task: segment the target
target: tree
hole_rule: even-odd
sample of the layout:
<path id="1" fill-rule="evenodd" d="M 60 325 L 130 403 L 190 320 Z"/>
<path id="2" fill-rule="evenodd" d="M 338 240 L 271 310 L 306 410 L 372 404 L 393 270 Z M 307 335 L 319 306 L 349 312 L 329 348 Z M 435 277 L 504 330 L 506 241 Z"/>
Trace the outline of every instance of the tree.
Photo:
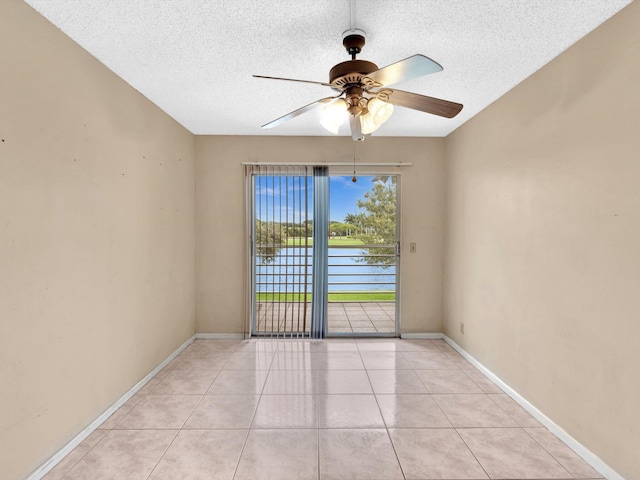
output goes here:
<path id="1" fill-rule="evenodd" d="M 353 226 L 346 223 L 337 222 L 335 221 L 331 221 L 329 227 L 329 234 L 332 236 L 341 236 L 339 237 L 347 236 L 353 228 Z"/>
<path id="2" fill-rule="evenodd" d="M 344 223 L 352 226 L 351 234 L 355 236 L 359 234 L 362 230 L 363 224 L 362 214 L 356 214 L 350 213 L 345 216 Z"/>
<path id="3" fill-rule="evenodd" d="M 350 213 L 346 215 L 343 222 L 354 226 L 358 226 L 361 222 L 361 215 L 359 214 L 354 214 Z"/>
<path id="4" fill-rule="evenodd" d="M 286 242 L 286 234 L 285 230 L 280 223 L 272 222 L 266 222 L 255 219 L 255 243 L 257 255 L 260 257 L 263 264 L 272 263 Z"/>
<path id="5" fill-rule="evenodd" d="M 395 264 L 396 245 L 396 177 L 390 177 L 377 177 L 373 179 L 374 184 L 370 191 L 365 193 L 363 198 L 357 201 L 357 205 L 361 212 L 357 216 L 364 230 L 358 237 L 367 245 L 387 245 L 379 247 L 366 247 L 367 255 L 389 255 L 382 257 L 365 257 L 361 260 L 370 264 L 381 264 L 388 266 Z"/>

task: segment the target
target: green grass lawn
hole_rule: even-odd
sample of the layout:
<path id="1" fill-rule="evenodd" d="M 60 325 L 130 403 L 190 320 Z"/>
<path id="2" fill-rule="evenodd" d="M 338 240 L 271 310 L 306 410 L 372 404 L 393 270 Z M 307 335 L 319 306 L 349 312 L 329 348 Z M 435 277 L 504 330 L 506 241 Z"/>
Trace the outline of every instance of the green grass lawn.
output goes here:
<path id="1" fill-rule="evenodd" d="M 395 292 L 391 291 L 370 291 L 368 292 L 350 292 L 328 293 L 328 302 L 390 302 L 395 301 Z M 256 296 L 256 301 L 261 302 L 298 302 L 303 300 L 304 294 L 296 293 L 281 294 L 267 293 L 258 293 Z M 312 298 L 312 294 L 308 293 L 305 301 L 310 302 Z"/>
<path id="2" fill-rule="evenodd" d="M 389 291 L 374 291 L 370 292 L 356 292 L 334 293 L 328 293 L 328 302 L 391 302 L 395 301 L 395 292 Z"/>
<path id="3" fill-rule="evenodd" d="M 354 237 L 330 237 L 328 243 L 329 246 L 356 246 L 365 244 L 359 239 Z M 305 245 L 305 239 L 298 237 L 289 237 L 287 240 L 287 246 L 294 246 Z M 308 245 L 313 247 L 313 239 L 308 237 Z"/>

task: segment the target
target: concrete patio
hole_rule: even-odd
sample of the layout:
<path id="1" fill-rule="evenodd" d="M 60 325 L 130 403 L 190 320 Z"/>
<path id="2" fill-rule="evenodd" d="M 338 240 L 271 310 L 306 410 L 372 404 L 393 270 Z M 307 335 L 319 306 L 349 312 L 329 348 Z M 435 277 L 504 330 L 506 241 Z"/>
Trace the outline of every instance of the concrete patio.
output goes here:
<path id="1" fill-rule="evenodd" d="M 328 304 L 328 328 L 329 334 L 342 333 L 395 333 L 395 302 L 337 302 Z M 295 332 L 302 331 L 309 332 L 311 313 L 311 305 L 307 303 L 306 308 L 302 304 L 287 302 L 257 302 L 257 333 Z"/>

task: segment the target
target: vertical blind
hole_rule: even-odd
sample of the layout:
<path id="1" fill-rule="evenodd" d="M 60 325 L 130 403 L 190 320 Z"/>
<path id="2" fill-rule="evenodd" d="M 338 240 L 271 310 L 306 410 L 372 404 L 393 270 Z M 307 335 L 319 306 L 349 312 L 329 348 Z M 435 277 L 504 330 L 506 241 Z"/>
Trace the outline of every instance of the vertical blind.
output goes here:
<path id="1" fill-rule="evenodd" d="M 312 303 L 314 296 L 314 267 L 312 259 L 314 246 L 312 214 L 315 208 L 314 195 L 313 168 L 308 166 L 249 165 L 244 168 L 250 181 L 251 195 L 251 204 L 249 209 L 251 230 L 251 331 L 253 335 L 276 337 L 298 337 L 317 336 L 312 329 Z"/>
<path id="2" fill-rule="evenodd" d="M 329 176 L 328 167 L 314 167 L 313 172 L 314 197 L 313 260 L 314 273 L 312 285 L 313 285 L 312 321 L 311 338 L 324 338 L 326 331 L 328 285 L 328 240 L 329 234 L 328 230 L 329 220 Z"/>

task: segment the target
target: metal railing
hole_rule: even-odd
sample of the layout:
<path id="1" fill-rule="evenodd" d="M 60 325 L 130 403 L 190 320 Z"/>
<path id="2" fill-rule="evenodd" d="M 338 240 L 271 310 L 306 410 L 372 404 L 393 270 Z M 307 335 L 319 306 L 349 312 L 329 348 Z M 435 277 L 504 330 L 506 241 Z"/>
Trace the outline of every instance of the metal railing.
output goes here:
<path id="1" fill-rule="evenodd" d="M 340 246 L 331 246 L 330 249 L 341 250 L 358 250 L 360 253 L 329 253 L 328 279 L 329 293 L 348 295 L 350 294 L 357 295 L 362 300 L 379 296 L 382 292 L 395 294 L 397 277 L 396 268 L 396 262 L 397 254 L 396 245 L 367 244 L 355 246 L 350 245 Z M 332 259 L 338 260 L 344 258 L 354 258 L 355 262 L 348 265 L 332 262 Z M 367 253 L 371 249 L 387 249 L 392 253 Z M 350 271 L 368 267 L 378 269 L 374 272 L 366 272 Z M 363 287 L 350 290 L 345 290 L 341 288 L 346 286 Z M 344 281 L 343 277 L 351 277 Z M 393 259 L 391 262 L 383 259 Z M 367 288 L 369 286 L 374 288 Z"/>
<path id="2" fill-rule="evenodd" d="M 329 253 L 328 258 L 328 279 L 329 293 L 357 293 L 361 295 L 374 295 L 383 290 L 387 292 L 395 290 L 397 280 L 396 263 L 397 254 L 396 245 L 376 245 L 338 246 L 330 246 L 330 249 L 351 250 L 357 250 L 361 253 Z M 277 255 L 269 262 L 256 262 L 256 294 L 272 294 L 277 295 L 286 294 L 301 294 L 305 285 L 309 288 L 312 284 L 311 277 L 313 273 L 310 255 L 305 247 L 296 245 L 282 245 Z M 371 290 L 361 289 L 346 291 L 335 287 L 348 285 L 359 286 L 377 286 L 386 285 L 391 288 L 385 289 L 375 288 Z M 344 270 L 359 269 L 364 267 L 380 268 L 379 272 L 340 271 L 335 270 Z M 394 253 L 363 253 L 368 249 L 391 249 Z M 332 262 L 332 259 L 351 258 L 356 261 L 348 264 Z M 374 258 L 379 259 L 377 263 L 370 263 L 365 260 Z M 383 262 L 383 258 L 394 258 L 393 262 Z M 340 278 L 351 277 L 345 281 Z M 388 277 L 381 281 L 379 277 Z M 357 281 L 352 277 L 358 277 Z"/>

